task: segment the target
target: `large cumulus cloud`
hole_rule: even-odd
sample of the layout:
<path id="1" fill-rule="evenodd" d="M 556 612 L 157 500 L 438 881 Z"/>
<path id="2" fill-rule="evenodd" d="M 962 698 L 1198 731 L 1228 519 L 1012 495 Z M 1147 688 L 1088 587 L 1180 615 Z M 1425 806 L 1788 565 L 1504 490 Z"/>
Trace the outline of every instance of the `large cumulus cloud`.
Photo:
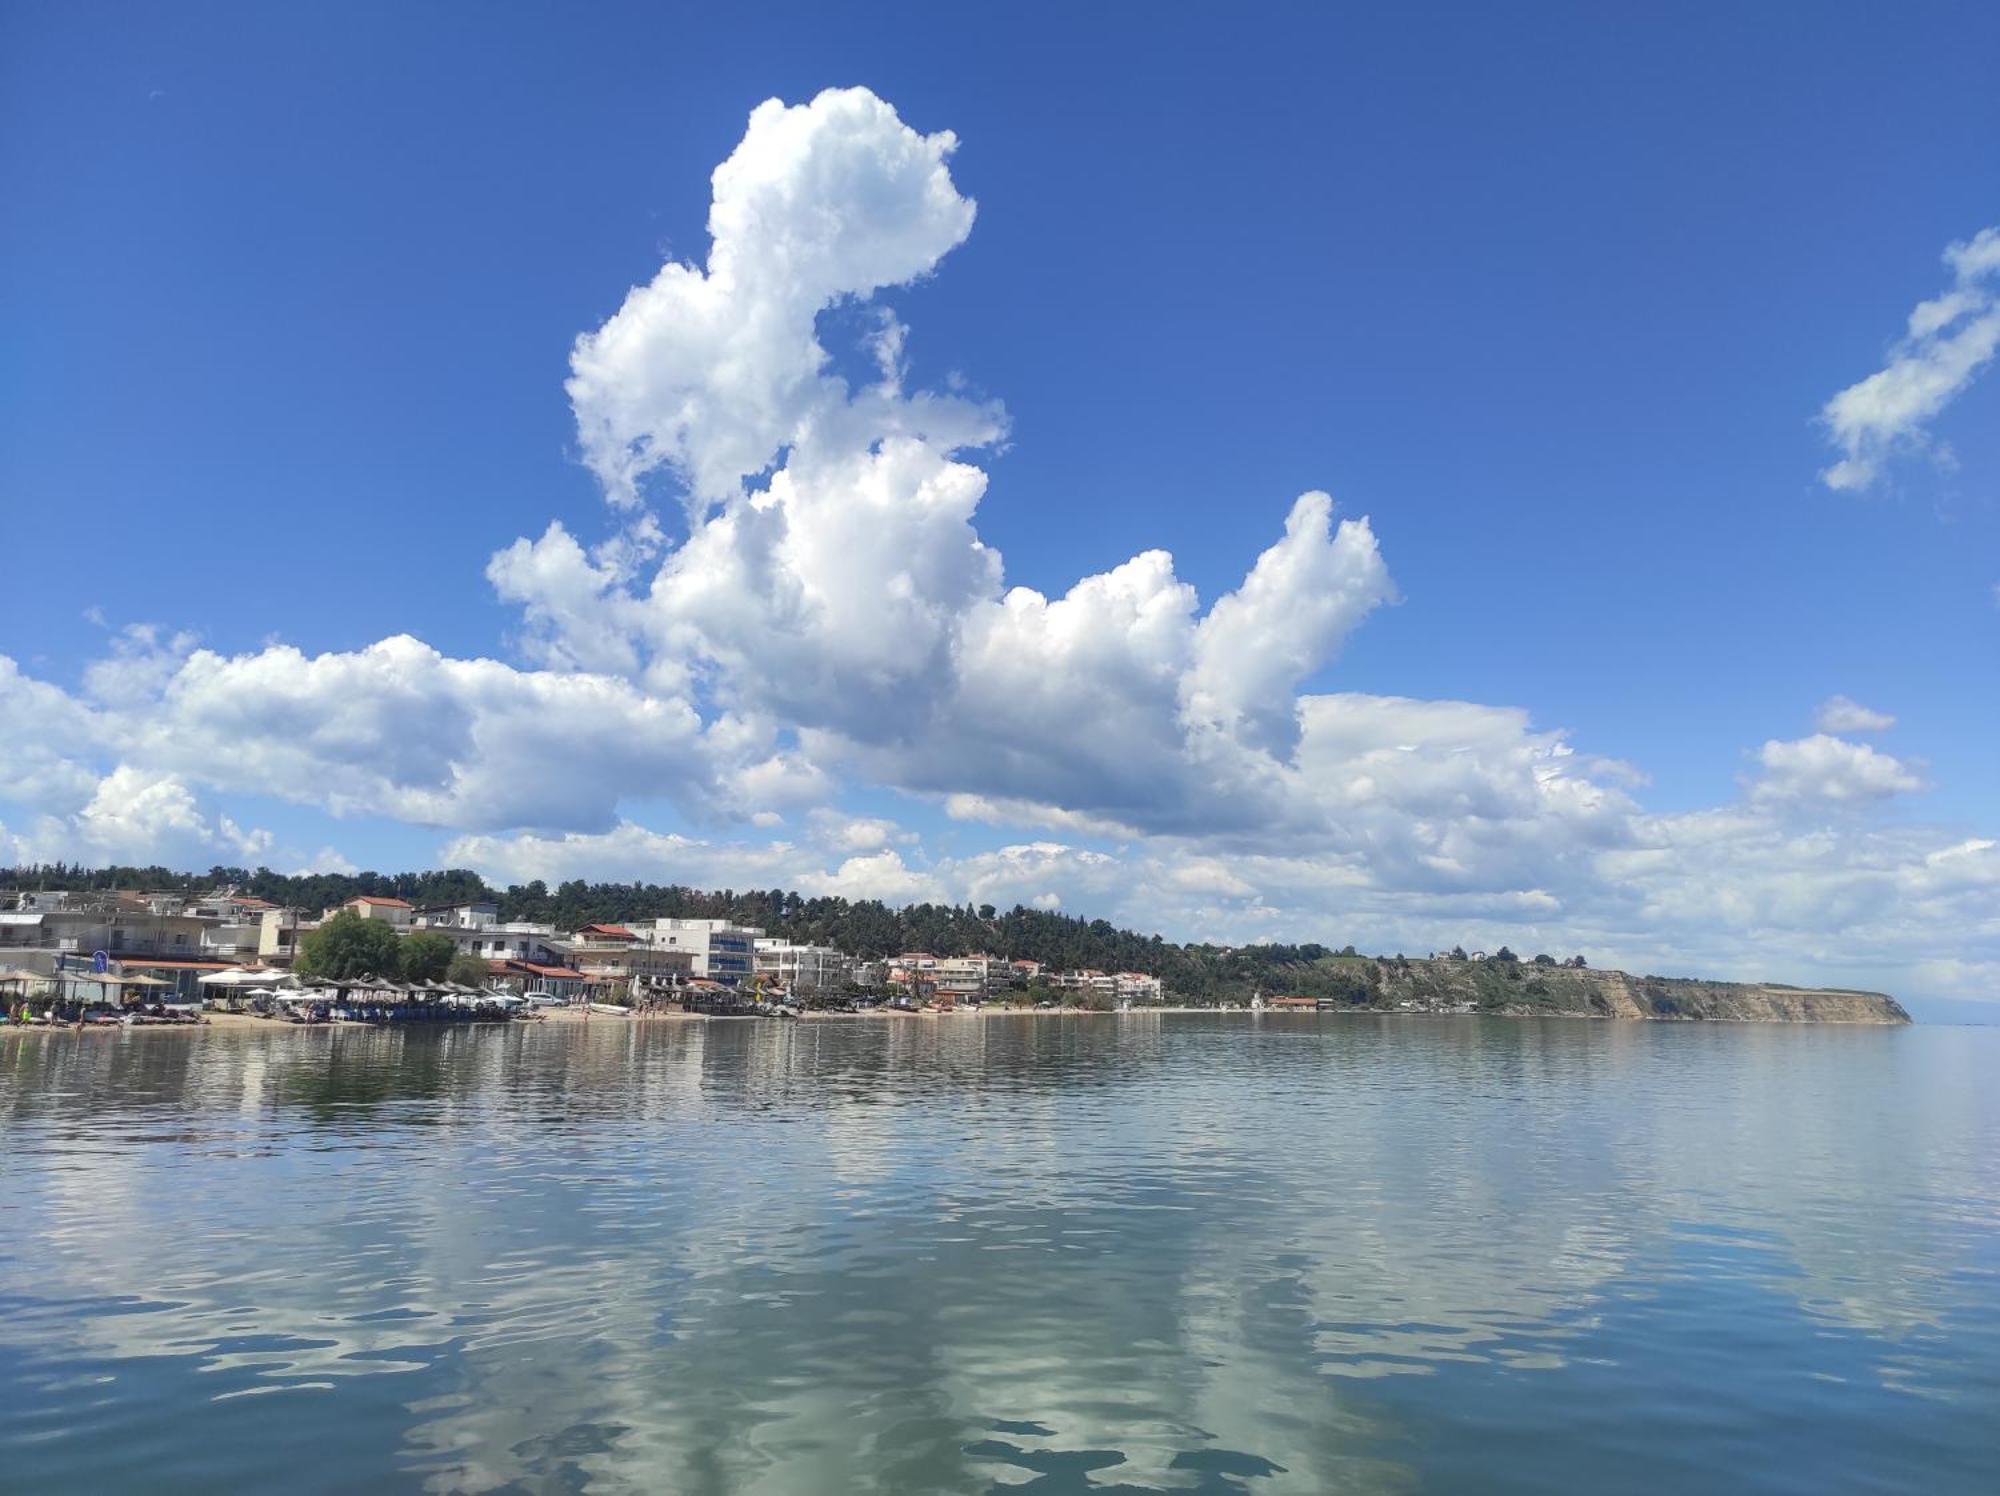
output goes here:
<path id="1" fill-rule="evenodd" d="M 404 635 L 313 656 L 284 645 L 228 656 L 166 628 L 128 629 L 72 693 L 0 659 L 0 727 L 17 746 L 0 765 L 1 853 L 133 857 L 256 856 L 271 840 L 202 801 L 252 795 L 441 829 L 440 856 L 506 877 L 628 877 L 1039 905 L 1221 939 L 1342 937 L 1386 949 L 1531 941 L 1670 966 L 1840 968 L 1838 929 L 1865 928 L 1873 950 L 1957 988 L 2000 975 L 1992 841 L 1897 817 L 1926 781 L 1910 760 L 1842 734 L 1888 732 L 1896 719 L 1837 697 L 1821 707 L 1817 734 L 1765 743 L 1733 804 L 1670 816 L 1645 811 L 1638 770 L 1586 753 L 1518 708 L 1330 690 L 1328 672 L 1395 585 L 1371 525 L 1324 494 L 1211 496 L 1267 540 L 1239 585 L 1205 601 L 1156 548 L 1051 593 L 1014 585 L 977 524 L 1008 418 L 994 400 L 912 387 L 896 290 L 936 273 L 976 220 L 952 176 L 953 135 L 917 131 L 869 91 L 758 106 L 737 149 L 714 173 L 706 260 L 666 265 L 574 345 L 567 387 L 583 459 L 609 501 L 602 526 L 555 522 L 494 552 L 486 577 L 518 616 L 517 659 L 454 659 Z M 1838 400 L 1827 418 L 1848 456 L 1828 481 L 1859 482 L 1987 356 L 1991 233 L 1954 249 L 1954 291 L 1913 318 L 1906 363 Z M 933 821 L 925 837 L 841 804 L 898 796 Z"/>

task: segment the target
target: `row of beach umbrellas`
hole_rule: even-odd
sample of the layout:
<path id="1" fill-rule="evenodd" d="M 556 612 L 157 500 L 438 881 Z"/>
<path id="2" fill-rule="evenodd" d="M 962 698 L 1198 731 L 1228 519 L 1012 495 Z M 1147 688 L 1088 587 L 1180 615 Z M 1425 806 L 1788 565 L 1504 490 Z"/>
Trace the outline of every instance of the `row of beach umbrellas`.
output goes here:
<path id="1" fill-rule="evenodd" d="M 452 982 L 406 983 L 370 975 L 312 983 L 311 990 L 300 990 L 300 979 L 288 971 L 233 968 L 204 974 L 196 980 L 202 987 L 240 990 L 246 995 L 279 997 L 293 1000 L 324 999 L 324 993 L 369 993 L 410 998 L 472 999 L 514 1005 L 522 1000 L 510 994 Z M 108 987 L 145 989 L 174 986 L 170 980 L 142 974 L 65 973 L 59 978 L 20 967 L 0 967 L 0 985 L 37 983 L 58 980 L 84 981 Z"/>
<path id="2" fill-rule="evenodd" d="M 139 974 L 124 975 L 93 972 L 65 972 L 54 974 L 39 973 L 25 968 L 0 968 L 0 985 L 57 982 L 85 982 L 108 987 L 147 988 L 169 987 L 175 985 L 170 980 Z"/>
<path id="3" fill-rule="evenodd" d="M 313 993 L 364 993 L 421 998 L 470 998 L 489 1001 L 511 1002 L 518 1001 L 509 994 L 484 990 L 473 986 L 450 982 L 401 982 L 390 979 L 364 975 L 360 977 L 312 983 Z"/>

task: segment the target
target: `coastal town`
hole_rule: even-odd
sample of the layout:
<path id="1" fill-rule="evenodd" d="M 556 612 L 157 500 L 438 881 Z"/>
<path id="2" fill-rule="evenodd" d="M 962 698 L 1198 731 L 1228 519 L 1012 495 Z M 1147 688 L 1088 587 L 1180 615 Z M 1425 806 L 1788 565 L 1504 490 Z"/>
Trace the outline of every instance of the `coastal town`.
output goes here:
<path id="1" fill-rule="evenodd" d="M 1359 1014 L 1773 1022 L 1907 1023 L 1908 1012 L 1884 993 L 1630 973 L 1544 953 L 1522 956 L 1507 948 L 1382 955 L 1323 945 L 1178 946 L 1101 922 L 1031 910 L 811 900 L 780 890 L 734 892 L 578 882 L 493 889 L 469 872 L 319 877 L 51 867 L 0 871 L 0 1024 L 44 1026 L 290 1022 L 447 1023 L 549 1018 L 794 1018 L 840 1014 L 1108 1013 L 1186 1009 Z"/>
<path id="2" fill-rule="evenodd" d="M 304 1020 L 346 1010 L 466 1018 L 561 1009 L 617 1015 L 665 1011 L 714 1015 L 795 1014 L 816 1008 L 946 1012 L 1009 1001 L 1105 1010 L 1160 1005 L 1165 995 L 1159 977 L 1134 971 L 1047 970 L 1041 962 L 983 954 L 937 955 L 920 950 L 866 960 L 837 948 L 776 938 L 757 927 L 713 918 L 661 918 L 560 930 L 550 923 L 501 919 L 498 901 L 483 899 L 421 907 L 398 897 L 362 894 L 323 911 L 284 907 L 231 887 L 204 894 L 134 891 L 18 891 L 0 894 L 0 997 L 16 1021 L 65 1019 L 190 1021 L 204 1011 L 255 1012 Z M 400 970 L 330 971 L 317 968 L 308 953 L 314 933 L 363 921 L 396 940 L 423 936 L 443 969 L 419 976 Z"/>

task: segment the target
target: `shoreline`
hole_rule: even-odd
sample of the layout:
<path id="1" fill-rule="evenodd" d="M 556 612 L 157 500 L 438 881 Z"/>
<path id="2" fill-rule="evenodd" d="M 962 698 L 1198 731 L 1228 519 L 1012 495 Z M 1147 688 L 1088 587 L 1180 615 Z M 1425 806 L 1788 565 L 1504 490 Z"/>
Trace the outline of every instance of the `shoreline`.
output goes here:
<path id="1" fill-rule="evenodd" d="M 245 1013 L 208 1012 L 198 1024 L 0 1024 L 0 1038 L 18 1034 L 151 1034 L 201 1036 L 210 1033 L 275 1033 L 394 1029 L 431 1031 L 502 1030 L 551 1023 L 559 1026 L 734 1023 L 747 1022 L 805 1023 L 980 1019 L 1123 1019 L 1194 1015 L 1251 1018 L 1493 1019 L 1689 1025 L 1746 1025 L 1794 1028 L 1897 1028 L 1913 1024 L 1845 1019 L 1797 1019 L 1757 1017 L 1628 1016 L 1570 1012 L 1513 1013 L 1487 1012 L 1462 1013 L 1351 1008 L 1298 1012 L 1186 1006 L 1147 1007 L 1122 1011 L 1075 1008 L 1041 1009 L 988 1006 L 929 1012 L 880 1009 L 855 1012 L 806 1012 L 784 1020 L 753 1014 L 716 1015 L 668 1011 L 644 1011 L 622 1017 L 567 1008 L 546 1010 L 532 1019 L 501 1023 L 488 1022 L 384 1024 L 342 1019 L 308 1026 Z"/>

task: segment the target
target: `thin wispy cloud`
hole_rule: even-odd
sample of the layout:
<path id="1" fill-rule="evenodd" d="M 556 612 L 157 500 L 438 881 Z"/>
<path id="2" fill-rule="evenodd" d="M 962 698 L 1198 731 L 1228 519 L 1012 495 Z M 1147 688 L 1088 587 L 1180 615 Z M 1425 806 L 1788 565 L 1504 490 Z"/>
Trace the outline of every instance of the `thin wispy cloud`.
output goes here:
<path id="1" fill-rule="evenodd" d="M 1872 709 L 1845 696 L 1837 695 L 1822 703 L 1816 710 L 1815 725 L 1822 733 L 1873 733 L 1886 731 L 1894 726 L 1896 719 L 1892 715 Z"/>
<path id="2" fill-rule="evenodd" d="M 1820 475 L 1829 489 L 1863 491 L 1877 482 L 1898 453 L 1923 451 L 1929 444 L 1928 425 L 1981 376 L 2000 346 L 2000 227 L 1987 227 L 1970 240 L 1951 244 L 1943 256 L 1954 277 L 1945 292 L 1920 304 L 1910 313 L 1904 336 L 1892 347 L 1885 367 L 1834 395 L 1822 409 L 1821 418 L 1841 457 Z"/>

